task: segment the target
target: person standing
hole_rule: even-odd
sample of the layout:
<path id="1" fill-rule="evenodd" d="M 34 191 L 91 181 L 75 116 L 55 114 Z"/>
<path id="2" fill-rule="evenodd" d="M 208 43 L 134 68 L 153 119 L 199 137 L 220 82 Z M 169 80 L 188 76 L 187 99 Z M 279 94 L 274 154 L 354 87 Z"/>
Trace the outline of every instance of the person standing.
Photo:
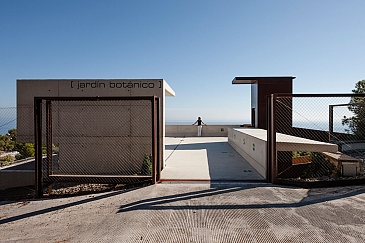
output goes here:
<path id="1" fill-rule="evenodd" d="M 207 125 L 202 121 L 201 117 L 198 117 L 198 118 L 195 123 L 191 124 L 193 125 L 197 124 L 198 128 L 198 137 L 202 136 L 201 135 L 202 127 L 202 125 Z"/>

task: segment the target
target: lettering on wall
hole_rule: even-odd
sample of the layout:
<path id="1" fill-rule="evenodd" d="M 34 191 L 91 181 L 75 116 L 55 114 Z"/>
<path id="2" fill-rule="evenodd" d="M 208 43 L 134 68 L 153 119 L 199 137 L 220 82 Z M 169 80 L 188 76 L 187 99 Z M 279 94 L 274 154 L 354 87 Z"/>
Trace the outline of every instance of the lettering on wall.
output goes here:
<path id="1" fill-rule="evenodd" d="M 147 89 L 162 88 L 162 81 L 159 81 L 158 86 L 155 82 L 145 81 L 113 81 L 113 80 L 109 82 L 103 81 L 70 81 L 70 87 L 73 89 Z"/>

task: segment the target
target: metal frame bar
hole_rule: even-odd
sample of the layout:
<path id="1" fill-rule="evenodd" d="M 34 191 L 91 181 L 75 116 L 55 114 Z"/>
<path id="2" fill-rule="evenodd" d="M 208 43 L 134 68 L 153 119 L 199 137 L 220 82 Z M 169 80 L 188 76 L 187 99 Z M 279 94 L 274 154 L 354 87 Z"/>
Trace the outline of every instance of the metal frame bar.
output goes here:
<path id="1" fill-rule="evenodd" d="M 269 110 L 267 137 L 268 145 L 267 143 L 267 148 L 268 170 L 270 170 L 268 173 L 270 182 L 275 184 L 277 181 L 277 162 L 276 141 L 276 97 L 275 93 L 268 97 L 269 103 L 268 105 L 270 109 Z"/>
<path id="2" fill-rule="evenodd" d="M 40 98 L 36 98 L 35 96 L 34 101 L 34 122 L 35 144 L 35 196 L 36 198 L 40 198 L 43 194 L 42 177 L 42 99 Z"/>
<path id="3" fill-rule="evenodd" d="M 346 94 L 297 94 L 279 93 L 275 93 L 275 95 L 277 98 L 288 97 L 302 97 L 304 98 L 309 97 L 313 98 L 328 97 L 364 97 L 365 99 L 365 94 L 356 94 L 352 93 Z"/>
<path id="4" fill-rule="evenodd" d="M 341 104 L 329 105 L 329 141 L 330 143 L 331 139 L 333 132 L 333 108 L 339 106 L 365 106 L 365 102 L 359 102 L 355 103 Z"/>
<path id="5" fill-rule="evenodd" d="M 331 141 L 331 137 L 333 133 L 333 105 L 329 105 L 329 130 L 328 139 L 329 143 Z"/>
<path id="6" fill-rule="evenodd" d="M 160 99 L 159 97 L 155 97 L 155 101 L 157 122 L 157 156 L 156 181 L 159 181 L 161 177 L 161 172 L 163 163 L 163 159 L 161 155 L 161 136 L 162 138 L 161 129 L 161 123 L 160 114 L 161 116 L 160 107 Z"/>
<path id="7" fill-rule="evenodd" d="M 47 100 L 46 103 L 46 121 L 47 119 L 46 126 L 46 138 L 47 156 L 47 166 L 48 176 L 52 174 L 53 173 L 52 162 L 52 134 L 53 136 L 52 127 L 52 104 L 50 100 Z"/>
<path id="8" fill-rule="evenodd" d="M 153 160 L 152 165 L 152 184 L 155 184 L 156 182 L 156 177 L 157 159 L 157 155 L 158 153 L 156 152 L 157 148 L 157 138 L 156 140 L 157 134 L 157 130 L 156 125 L 157 127 L 156 120 L 156 106 L 155 97 L 154 95 L 153 100 L 151 103 L 152 117 L 152 156 Z"/>

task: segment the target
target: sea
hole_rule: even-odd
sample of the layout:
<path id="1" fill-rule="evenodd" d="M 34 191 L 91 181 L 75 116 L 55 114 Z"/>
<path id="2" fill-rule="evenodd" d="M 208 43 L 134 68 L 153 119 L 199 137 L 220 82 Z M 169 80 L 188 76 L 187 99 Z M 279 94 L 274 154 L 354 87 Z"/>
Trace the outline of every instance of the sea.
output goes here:
<path id="1" fill-rule="evenodd" d="M 317 130 L 321 130 L 328 131 L 328 121 L 297 121 L 293 120 L 293 126 L 296 127 L 307 128 Z M 0 134 L 2 135 L 7 134 L 10 129 L 16 128 L 16 117 L 0 117 Z M 228 121 L 203 121 L 208 125 L 238 125 L 249 124 L 249 121 L 242 121 L 244 122 L 236 121 L 232 122 Z M 347 133 L 348 127 L 341 124 L 341 121 L 334 121 L 333 127 L 335 132 Z M 166 121 L 165 124 L 168 125 L 191 125 L 195 121 Z"/>
<path id="2" fill-rule="evenodd" d="M 327 121 L 301 121 L 293 120 L 293 125 L 294 127 L 305 128 L 316 130 L 320 130 L 327 131 L 329 130 L 329 122 Z M 204 122 L 208 125 L 237 125 L 250 124 L 250 121 L 237 121 L 233 122 L 225 121 L 214 121 L 212 122 L 206 121 Z M 348 127 L 349 126 L 346 126 L 342 125 L 341 121 L 334 121 L 333 126 L 334 133 L 335 132 L 347 133 Z M 166 121 L 165 124 L 168 125 L 190 125 L 194 122 L 188 121 Z"/>
<path id="3" fill-rule="evenodd" d="M 0 135 L 3 135 L 8 133 L 8 130 L 10 130 L 14 128 L 16 128 L 16 118 L 12 117 L 8 118 L 1 118 L 0 116 Z"/>
<path id="4" fill-rule="evenodd" d="M 250 122 L 248 121 L 244 122 L 240 121 L 221 121 L 213 121 L 211 122 L 207 121 L 203 121 L 208 125 L 236 125 L 249 124 Z M 194 123 L 196 121 L 166 121 L 165 124 L 168 125 L 190 125 Z"/>

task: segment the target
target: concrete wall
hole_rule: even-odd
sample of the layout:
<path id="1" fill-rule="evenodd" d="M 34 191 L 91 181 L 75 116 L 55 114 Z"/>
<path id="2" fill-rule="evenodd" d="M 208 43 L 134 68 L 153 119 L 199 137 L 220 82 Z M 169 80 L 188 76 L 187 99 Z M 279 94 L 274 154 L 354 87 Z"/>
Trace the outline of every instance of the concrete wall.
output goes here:
<path id="1" fill-rule="evenodd" d="M 237 131 L 232 128 L 228 128 L 228 142 L 246 161 L 250 163 L 259 174 L 265 178 L 266 178 L 267 174 L 266 155 L 266 149 L 267 143 L 263 140 L 253 136 Z M 251 128 L 246 128 L 249 129 Z"/>
<path id="2" fill-rule="evenodd" d="M 33 130 L 34 126 L 33 121 L 34 120 L 33 113 L 34 97 L 113 97 L 146 96 L 156 96 L 161 98 L 161 119 L 164 123 L 164 102 L 165 96 L 174 96 L 175 94 L 168 84 L 162 79 L 146 79 L 140 80 L 122 79 L 108 80 L 102 79 L 98 80 L 90 79 L 92 80 L 68 79 L 66 80 L 17 80 L 17 120 L 18 140 L 21 142 L 34 142 L 34 134 Z M 160 127 L 164 130 L 164 124 Z"/>
<path id="3" fill-rule="evenodd" d="M 10 188 L 26 186 L 30 186 L 35 184 L 35 175 L 34 170 L 0 170 L 0 190 L 4 190 Z"/>
<path id="4" fill-rule="evenodd" d="M 61 112 L 53 117 L 54 141 L 59 143 L 60 151 L 59 163 L 67 164 L 67 171 L 73 171 L 79 173 L 93 174 L 98 172 L 111 173 L 105 170 L 105 165 L 112 160 L 122 161 L 121 155 L 125 161 L 130 161 L 131 153 L 149 154 L 146 148 L 152 144 L 150 129 L 141 129 L 140 123 L 145 125 L 148 121 L 141 116 L 141 106 L 117 106 L 112 102 L 108 105 L 108 109 L 104 109 L 95 116 L 87 116 L 95 112 L 95 107 L 89 107 L 79 111 L 80 106 L 72 107 L 71 101 L 64 114 Z M 92 79 L 85 80 L 77 79 L 69 79 L 65 80 L 17 80 L 17 129 L 19 142 L 34 142 L 34 97 L 122 97 L 145 96 L 156 96 L 160 98 L 160 107 L 161 135 L 159 139 L 161 143 L 160 149 L 161 159 L 160 163 L 163 164 L 164 159 L 165 109 L 165 96 L 175 96 L 174 92 L 163 79 L 144 79 L 140 80 L 130 79 L 102 79 L 98 80 Z M 124 167 L 129 168 L 129 173 L 137 173 L 139 168 L 132 163 Z M 76 161 L 70 162 L 74 156 L 80 153 L 86 155 Z M 124 127 L 120 125 L 122 119 L 129 119 L 128 124 L 135 124 Z M 87 161 L 88 165 L 76 164 L 82 160 Z M 106 156 L 96 156 L 96 153 L 101 151 Z M 112 117 L 113 121 L 105 121 L 105 117 Z M 95 134 L 101 136 L 95 142 Z M 61 132 L 56 129 L 61 127 L 65 129 Z M 108 137 L 107 141 L 103 141 L 102 137 Z M 79 116 L 86 114 L 80 121 Z M 130 144 L 123 144 L 126 140 Z M 149 141 L 146 145 L 146 137 Z M 119 170 L 119 173 L 125 174 Z"/>
<path id="5" fill-rule="evenodd" d="M 141 173 L 142 163 L 145 155 L 152 154 L 152 130 L 151 126 L 152 122 L 151 101 L 145 100 L 138 101 L 96 101 L 89 103 L 83 101 L 71 102 L 56 102 L 51 106 L 54 112 L 53 127 L 53 143 L 59 143 L 59 156 L 53 165 L 54 173 L 61 174 L 91 174 L 126 175 L 137 174 Z"/>
<path id="6" fill-rule="evenodd" d="M 197 126 L 195 125 L 166 125 L 165 128 L 165 136 L 168 137 L 193 137 L 197 136 Z M 228 128 L 231 127 L 240 127 L 240 125 L 208 125 L 202 127 L 202 136 L 205 137 L 227 137 L 228 135 Z"/>

